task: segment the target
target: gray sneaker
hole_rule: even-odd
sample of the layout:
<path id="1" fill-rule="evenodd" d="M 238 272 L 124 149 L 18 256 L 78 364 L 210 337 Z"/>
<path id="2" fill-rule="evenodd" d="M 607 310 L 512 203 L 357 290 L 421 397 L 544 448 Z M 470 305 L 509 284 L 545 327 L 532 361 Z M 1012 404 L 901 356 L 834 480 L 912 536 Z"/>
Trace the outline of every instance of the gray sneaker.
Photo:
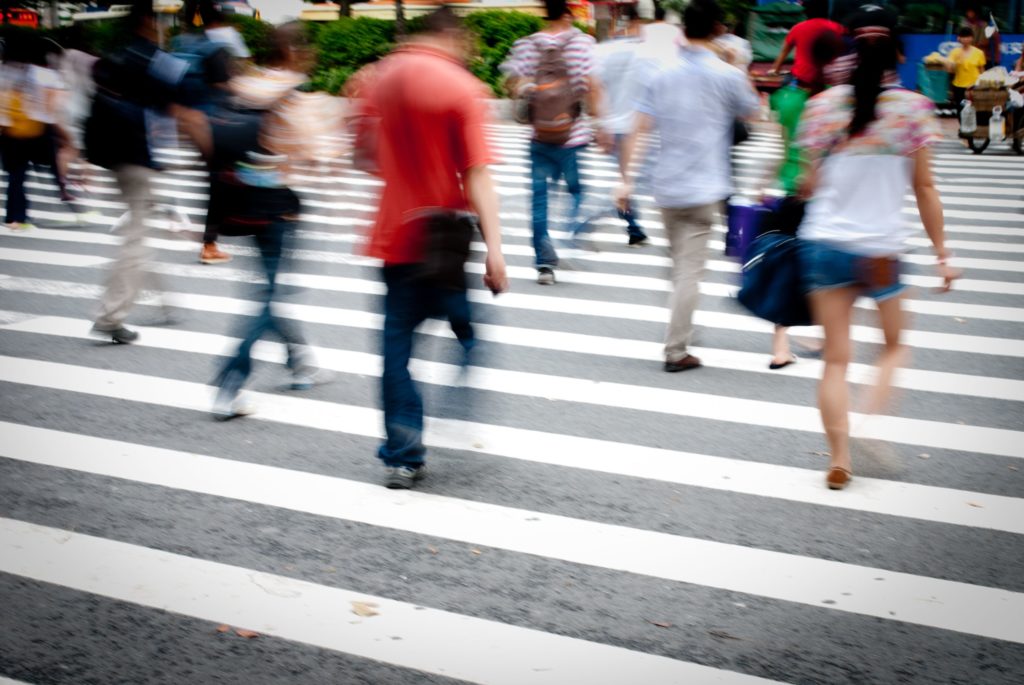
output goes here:
<path id="1" fill-rule="evenodd" d="M 139 334 L 123 326 L 113 329 L 101 329 L 94 325 L 90 331 L 91 336 L 103 339 L 108 339 L 117 344 L 130 344 L 138 340 Z"/>
<path id="2" fill-rule="evenodd" d="M 422 480 L 426 474 L 426 468 L 424 464 L 417 468 L 407 467 L 409 466 L 389 467 L 385 467 L 385 487 L 389 489 L 410 489 L 414 487 L 415 482 Z"/>
<path id="3" fill-rule="evenodd" d="M 540 267 L 538 270 L 537 283 L 543 285 L 554 285 L 556 281 L 554 270 L 549 267 Z"/>

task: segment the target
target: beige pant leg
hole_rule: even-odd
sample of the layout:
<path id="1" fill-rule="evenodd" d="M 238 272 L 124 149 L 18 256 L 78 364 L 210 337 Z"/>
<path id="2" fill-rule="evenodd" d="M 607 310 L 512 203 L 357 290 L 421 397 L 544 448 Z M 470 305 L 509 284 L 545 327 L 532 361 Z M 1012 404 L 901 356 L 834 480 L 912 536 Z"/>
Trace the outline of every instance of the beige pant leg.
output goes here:
<path id="1" fill-rule="evenodd" d="M 706 271 L 707 248 L 715 213 L 718 208 L 718 203 L 687 208 L 661 208 L 672 260 L 672 277 L 673 289 L 669 300 L 670 320 L 666 338 L 665 355 L 666 361 L 678 361 L 687 356 L 693 333 L 693 317 L 698 302 L 699 284 Z"/>
<path id="2" fill-rule="evenodd" d="M 146 283 L 153 283 L 152 278 L 147 275 L 145 268 L 149 258 L 150 249 L 145 245 L 146 226 L 145 221 L 152 207 L 151 183 L 153 172 L 150 168 L 134 165 L 123 165 L 114 171 L 117 182 L 129 210 L 129 215 L 119 231 L 123 238 L 123 243 L 107 277 L 105 293 L 101 298 L 96 328 L 102 330 L 114 330 L 120 327 Z"/>

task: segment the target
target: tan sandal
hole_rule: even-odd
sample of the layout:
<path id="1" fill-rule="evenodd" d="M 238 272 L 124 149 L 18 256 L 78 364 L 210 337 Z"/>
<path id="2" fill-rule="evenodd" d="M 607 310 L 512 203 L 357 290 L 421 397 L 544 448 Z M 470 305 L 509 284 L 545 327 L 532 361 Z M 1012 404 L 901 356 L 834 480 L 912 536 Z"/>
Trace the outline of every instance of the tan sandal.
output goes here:
<path id="1" fill-rule="evenodd" d="M 836 466 L 831 468 L 827 475 L 826 480 L 827 487 L 832 490 L 840 490 L 845 488 L 852 478 L 852 472 L 845 468 Z"/>

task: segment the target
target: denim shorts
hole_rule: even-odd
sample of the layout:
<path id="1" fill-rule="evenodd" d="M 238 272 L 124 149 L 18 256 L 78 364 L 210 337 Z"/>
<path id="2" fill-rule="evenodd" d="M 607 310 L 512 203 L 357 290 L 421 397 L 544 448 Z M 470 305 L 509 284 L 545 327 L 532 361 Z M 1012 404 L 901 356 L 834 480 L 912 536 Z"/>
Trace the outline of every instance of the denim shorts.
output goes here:
<path id="1" fill-rule="evenodd" d="M 802 272 L 803 290 L 808 293 L 815 291 L 847 287 L 861 287 L 864 292 L 860 293 L 877 301 L 885 300 L 901 293 L 907 287 L 899 282 L 883 287 L 873 287 L 864 282 L 860 272 L 863 256 L 836 249 L 818 241 L 801 240 L 799 254 Z"/>

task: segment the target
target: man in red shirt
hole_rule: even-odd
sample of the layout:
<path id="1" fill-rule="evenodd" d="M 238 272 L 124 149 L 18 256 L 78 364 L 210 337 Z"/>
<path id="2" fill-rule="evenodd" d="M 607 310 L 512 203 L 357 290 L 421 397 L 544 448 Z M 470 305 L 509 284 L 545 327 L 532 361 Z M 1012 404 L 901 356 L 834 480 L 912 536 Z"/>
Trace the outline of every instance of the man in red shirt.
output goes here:
<path id="1" fill-rule="evenodd" d="M 777 73 L 792 51 L 796 50 L 792 71 L 793 76 L 798 86 L 813 93 L 821 90 L 825 86 L 823 70 L 815 58 L 813 49 L 816 41 L 830 32 L 841 35 L 845 32 L 841 25 L 828 19 L 829 5 L 828 0 L 807 0 L 804 4 L 804 9 L 808 19 L 793 26 L 786 37 L 784 45 L 769 73 Z"/>
<path id="2" fill-rule="evenodd" d="M 464 61 L 467 42 L 458 16 L 443 7 L 425 18 L 425 30 L 382 61 L 364 86 L 357 131 L 357 155 L 367 161 L 385 182 L 378 216 L 369 240 L 368 254 L 383 260 L 383 278 L 386 283 L 382 391 L 386 439 L 377 452 L 386 467 L 386 487 L 407 489 L 424 476 L 423 406 L 408 370 L 414 331 L 428 317 L 446 317 L 467 354 L 474 344 L 461 261 L 456 263 L 457 282 L 440 284 L 430 277 L 431 247 L 438 245 L 438 230 L 451 231 L 471 211 L 476 213 L 487 250 L 485 284 L 495 295 L 508 287 L 501 247 L 497 196 L 487 165 L 495 161 L 485 133 L 488 111 L 484 85 L 466 70 Z"/>

